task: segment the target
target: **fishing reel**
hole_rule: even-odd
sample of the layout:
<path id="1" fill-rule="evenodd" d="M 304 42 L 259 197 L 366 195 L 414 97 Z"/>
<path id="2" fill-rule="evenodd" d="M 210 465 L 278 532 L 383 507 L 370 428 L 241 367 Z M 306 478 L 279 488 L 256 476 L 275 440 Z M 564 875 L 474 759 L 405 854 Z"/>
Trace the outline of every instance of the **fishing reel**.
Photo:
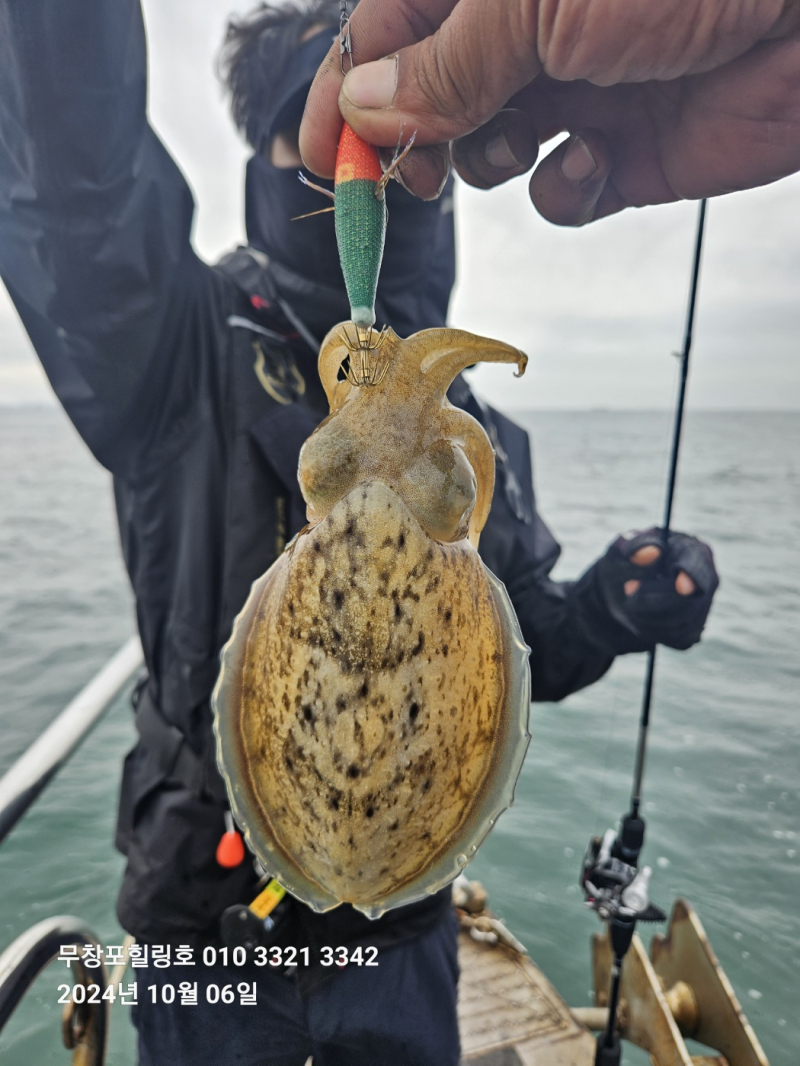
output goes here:
<path id="1" fill-rule="evenodd" d="M 591 837 L 584 856 L 580 880 L 588 905 L 608 926 L 613 958 L 608 1005 L 608 1018 L 604 1032 L 598 1036 L 594 1066 L 621 1066 L 621 1046 L 616 1027 L 621 981 L 622 962 L 632 942 L 637 922 L 660 922 L 666 920 L 666 913 L 649 901 L 649 888 L 652 872 L 651 867 L 638 868 L 638 858 L 644 839 L 644 821 L 632 812 L 623 821 L 620 833 L 611 828 L 601 837 Z"/>
<path id="2" fill-rule="evenodd" d="M 586 898 L 586 903 L 602 920 L 634 926 L 637 921 L 652 922 L 666 921 L 666 913 L 649 901 L 649 886 L 653 871 L 648 865 L 639 870 L 635 860 L 624 846 L 623 841 L 614 829 L 610 829 L 601 837 L 591 837 L 584 856 L 580 879 Z"/>

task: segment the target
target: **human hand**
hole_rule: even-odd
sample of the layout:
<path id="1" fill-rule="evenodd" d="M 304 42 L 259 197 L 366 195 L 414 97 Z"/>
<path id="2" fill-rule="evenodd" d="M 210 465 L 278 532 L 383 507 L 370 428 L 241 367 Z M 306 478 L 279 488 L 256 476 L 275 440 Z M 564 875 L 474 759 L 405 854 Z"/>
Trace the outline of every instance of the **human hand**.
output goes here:
<path id="1" fill-rule="evenodd" d="M 331 177 L 342 116 L 362 136 L 379 146 L 393 146 L 416 129 L 416 146 L 402 168 L 403 183 L 419 195 L 433 196 L 443 180 L 447 160 L 441 145 L 452 141 L 454 166 L 468 183 L 488 189 L 532 168 L 541 143 L 566 130 L 572 135 L 536 168 L 529 187 L 537 211 L 554 223 L 577 226 L 629 207 L 708 196 L 768 183 L 800 169 L 800 0 L 666 0 L 658 5 L 645 0 L 494 0 L 361 0 L 350 21 L 357 66 L 342 79 L 338 46 L 334 46 L 313 84 L 299 137 L 305 163 L 318 174 Z"/>
<path id="2" fill-rule="evenodd" d="M 629 558 L 629 562 L 639 567 L 652 567 L 662 556 L 663 552 L 661 547 L 654 544 L 648 544 L 635 551 Z M 696 590 L 696 585 L 692 578 L 683 570 L 679 570 L 675 579 L 674 586 L 676 591 L 679 595 L 686 596 L 692 595 Z M 626 596 L 633 596 L 641 587 L 642 581 L 638 577 L 626 580 L 623 585 L 623 591 Z"/>
<path id="3" fill-rule="evenodd" d="M 622 535 L 611 545 L 605 555 L 586 572 L 575 587 L 574 596 L 580 622 L 587 636 L 612 654 L 646 650 L 658 643 L 684 650 L 699 641 L 719 581 L 710 547 L 695 537 L 670 531 L 665 542 L 662 530 L 653 528 L 646 531 Z"/>

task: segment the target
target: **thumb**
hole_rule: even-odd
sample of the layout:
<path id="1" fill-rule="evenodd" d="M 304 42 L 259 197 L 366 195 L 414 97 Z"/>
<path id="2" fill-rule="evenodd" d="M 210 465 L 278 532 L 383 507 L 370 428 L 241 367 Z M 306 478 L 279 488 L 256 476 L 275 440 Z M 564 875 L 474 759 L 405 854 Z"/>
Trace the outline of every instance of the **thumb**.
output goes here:
<path id="1" fill-rule="evenodd" d="M 508 100 L 541 70 L 536 50 L 536 22 L 528 10 L 535 6 L 524 0 L 489 3 L 484 0 L 459 0 L 455 4 L 420 0 L 361 0 L 350 22 L 356 66 L 344 78 L 338 100 L 341 115 L 361 137 L 378 146 L 394 146 L 415 131 L 418 146 L 445 142 L 472 132 L 503 107 Z M 330 109 L 330 96 L 338 79 L 332 78 L 329 74 L 316 80 L 309 97 L 301 133 L 301 151 L 307 164 L 328 167 L 335 148 L 333 124 L 319 121 Z M 402 31 L 387 31 L 398 11 L 404 11 Z M 409 8 L 417 13 L 411 19 Z"/>
<path id="2" fill-rule="evenodd" d="M 523 31 L 523 0 L 509 3 L 488 3 L 484 0 L 460 0 L 435 33 L 391 56 L 356 67 L 345 76 L 338 102 L 344 119 L 366 140 L 381 145 L 395 144 L 404 129 L 406 137 L 416 130 L 419 145 L 445 142 L 472 132 L 503 107 L 510 97 L 531 81 L 540 69 L 534 38 L 528 46 Z"/>

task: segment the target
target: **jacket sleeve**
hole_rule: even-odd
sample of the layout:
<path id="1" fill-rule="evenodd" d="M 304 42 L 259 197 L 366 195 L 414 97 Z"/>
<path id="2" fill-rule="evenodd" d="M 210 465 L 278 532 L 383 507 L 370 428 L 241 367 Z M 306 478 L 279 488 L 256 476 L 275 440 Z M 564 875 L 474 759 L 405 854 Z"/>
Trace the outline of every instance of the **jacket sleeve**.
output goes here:
<path id="1" fill-rule="evenodd" d="M 487 428 L 496 452 L 496 478 L 492 509 L 480 540 L 480 553 L 487 566 L 504 582 L 518 617 L 524 637 L 531 649 L 530 661 L 533 699 L 537 701 L 556 701 L 596 681 L 609 669 L 614 657 L 592 642 L 579 622 L 575 611 L 574 582 L 556 582 L 549 576 L 560 554 L 560 547 L 537 512 L 533 486 L 530 444 L 527 433 L 513 422 L 482 404 L 474 410 L 466 403 L 465 408 L 480 419 Z"/>
<path id="2" fill-rule="evenodd" d="M 200 372 L 177 341 L 185 317 L 212 271 L 195 258 L 189 243 L 194 201 L 185 180 L 146 121 L 146 45 L 139 0 L 0 0 L 0 273 L 58 397 L 95 455 L 110 469 L 118 468 L 129 440 L 174 419 L 165 409 L 179 374 L 190 393 L 192 376 Z M 183 358 L 184 366 L 158 366 L 170 357 Z"/>

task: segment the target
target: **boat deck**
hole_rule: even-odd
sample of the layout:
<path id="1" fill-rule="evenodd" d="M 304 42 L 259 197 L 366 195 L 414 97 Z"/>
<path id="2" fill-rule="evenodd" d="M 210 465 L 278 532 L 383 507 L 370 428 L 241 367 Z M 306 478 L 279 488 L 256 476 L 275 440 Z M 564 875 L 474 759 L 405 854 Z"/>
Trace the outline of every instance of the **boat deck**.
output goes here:
<path id="1" fill-rule="evenodd" d="M 477 942 L 463 928 L 459 935 L 459 959 L 461 970 L 458 1007 L 462 1046 L 462 1063 L 471 1066 L 593 1066 L 596 1041 L 587 1030 L 576 1022 L 565 1003 L 547 979 L 530 959 L 499 943 Z"/>

